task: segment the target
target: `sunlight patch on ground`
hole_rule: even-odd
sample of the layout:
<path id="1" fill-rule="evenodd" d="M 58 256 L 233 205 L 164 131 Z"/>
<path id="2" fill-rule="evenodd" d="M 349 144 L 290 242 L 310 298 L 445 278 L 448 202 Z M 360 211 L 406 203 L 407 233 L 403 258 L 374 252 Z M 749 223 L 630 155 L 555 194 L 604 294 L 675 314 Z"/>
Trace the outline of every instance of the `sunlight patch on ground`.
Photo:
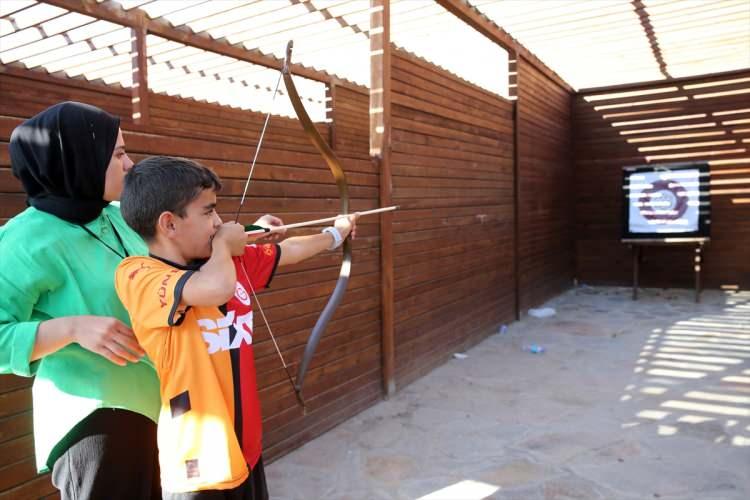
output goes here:
<path id="1" fill-rule="evenodd" d="M 687 316 L 669 325 L 651 329 L 633 368 L 637 383 L 628 384 L 619 400 L 625 404 L 639 404 L 634 410 L 635 420 L 622 424 L 622 428 L 634 427 L 641 423 L 658 423 L 655 429 L 657 435 L 664 437 L 686 434 L 716 444 L 743 447 L 750 446 L 750 424 L 750 371 L 747 367 L 750 357 L 750 295 L 727 292 L 725 313 L 721 315 L 711 314 Z M 640 398 L 630 397 L 638 393 Z"/>
<path id="2" fill-rule="evenodd" d="M 486 498 L 499 490 L 500 487 L 486 483 L 470 480 L 464 480 L 421 497 L 417 500 L 480 500 Z"/>

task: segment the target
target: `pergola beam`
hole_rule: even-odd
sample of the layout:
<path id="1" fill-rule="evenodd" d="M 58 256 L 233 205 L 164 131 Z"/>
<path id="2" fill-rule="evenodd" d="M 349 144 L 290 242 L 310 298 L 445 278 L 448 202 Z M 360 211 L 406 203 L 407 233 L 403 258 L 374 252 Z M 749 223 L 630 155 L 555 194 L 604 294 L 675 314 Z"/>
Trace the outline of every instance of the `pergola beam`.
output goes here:
<path id="1" fill-rule="evenodd" d="M 475 8 L 463 0 L 434 0 L 440 5 L 455 16 L 494 42 L 498 44 L 511 54 L 515 54 L 517 58 L 522 58 L 563 88 L 570 92 L 576 91 L 556 73 L 547 66 L 536 56 L 516 40 L 508 33 Z"/>
<path id="2" fill-rule="evenodd" d="M 638 14 L 640 22 L 643 28 L 650 45 L 655 60 L 659 66 L 660 71 L 665 78 L 672 78 L 668 71 L 667 66 L 660 48 L 655 31 L 651 22 L 650 17 L 642 0 L 632 0 L 631 2 L 635 10 Z"/>
<path id="3" fill-rule="evenodd" d="M 284 60 L 264 54 L 257 50 L 250 50 L 239 44 L 231 44 L 224 39 L 214 39 L 207 35 L 194 32 L 186 27 L 175 28 L 166 22 L 149 18 L 145 12 L 137 8 L 126 11 L 116 3 L 109 1 L 98 3 L 94 0 L 40 0 L 46 3 L 74 12 L 133 28 L 138 28 L 142 22 L 145 29 L 148 33 L 173 41 L 254 64 L 280 70 Z M 290 68 L 293 74 L 328 84 L 333 76 L 325 72 L 309 68 L 293 63 Z"/>

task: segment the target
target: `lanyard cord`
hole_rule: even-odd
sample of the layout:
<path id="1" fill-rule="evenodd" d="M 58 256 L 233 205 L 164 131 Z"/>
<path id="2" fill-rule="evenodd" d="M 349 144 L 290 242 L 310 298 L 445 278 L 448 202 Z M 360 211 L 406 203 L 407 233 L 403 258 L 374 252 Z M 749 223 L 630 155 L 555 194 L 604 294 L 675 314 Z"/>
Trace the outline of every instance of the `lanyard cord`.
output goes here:
<path id="1" fill-rule="evenodd" d="M 109 223 L 121 248 L 123 253 L 121 253 L 116 250 L 101 238 L 90 230 L 89 228 L 82 224 L 79 225 L 90 235 L 118 256 L 123 259 L 130 256 L 121 238 L 114 225 L 105 213 L 105 217 Z"/>

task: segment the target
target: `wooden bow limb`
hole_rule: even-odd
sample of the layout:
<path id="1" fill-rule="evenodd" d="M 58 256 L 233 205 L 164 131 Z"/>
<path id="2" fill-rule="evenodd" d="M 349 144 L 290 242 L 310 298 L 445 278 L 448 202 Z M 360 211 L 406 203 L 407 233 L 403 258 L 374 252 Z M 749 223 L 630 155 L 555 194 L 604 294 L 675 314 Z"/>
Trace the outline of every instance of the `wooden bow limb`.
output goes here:
<path id="1" fill-rule="evenodd" d="M 270 233 L 283 232 L 288 229 L 292 229 L 302 227 L 312 226 L 335 221 L 339 219 L 348 217 L 353 214 L 344 214 L 336 216 L 314 220 L 278 226 L 267 227 L 247 226 L 247 227 L 252 229 L 246 231 L 246 236 L 263 236 Z M 370 215 L 384 212 L 393 211 L 399 208 L 398 206 L 392 206 L 359 212 L 356 212 L 358 216 Z"/>

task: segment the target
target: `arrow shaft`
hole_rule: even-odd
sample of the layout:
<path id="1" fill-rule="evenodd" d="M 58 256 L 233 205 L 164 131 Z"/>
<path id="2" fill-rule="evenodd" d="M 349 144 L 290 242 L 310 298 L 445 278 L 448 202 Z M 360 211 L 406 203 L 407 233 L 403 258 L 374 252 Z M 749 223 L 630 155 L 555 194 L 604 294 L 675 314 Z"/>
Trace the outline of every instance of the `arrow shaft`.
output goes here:
<path id="1" fill-rule="evenodd" d="M 245 232 L 248 236 L 279 232 L 289 229 L 317 225 L 338 220 L 338 219 L 348 217 L 348 215 L 340 215 L 336 216 L 308 221 L 261 229 Z M 358 212 L 359 216 L 369 215 L 397 210 L 398 206 L 390 206 L 366 211 Z"/>

